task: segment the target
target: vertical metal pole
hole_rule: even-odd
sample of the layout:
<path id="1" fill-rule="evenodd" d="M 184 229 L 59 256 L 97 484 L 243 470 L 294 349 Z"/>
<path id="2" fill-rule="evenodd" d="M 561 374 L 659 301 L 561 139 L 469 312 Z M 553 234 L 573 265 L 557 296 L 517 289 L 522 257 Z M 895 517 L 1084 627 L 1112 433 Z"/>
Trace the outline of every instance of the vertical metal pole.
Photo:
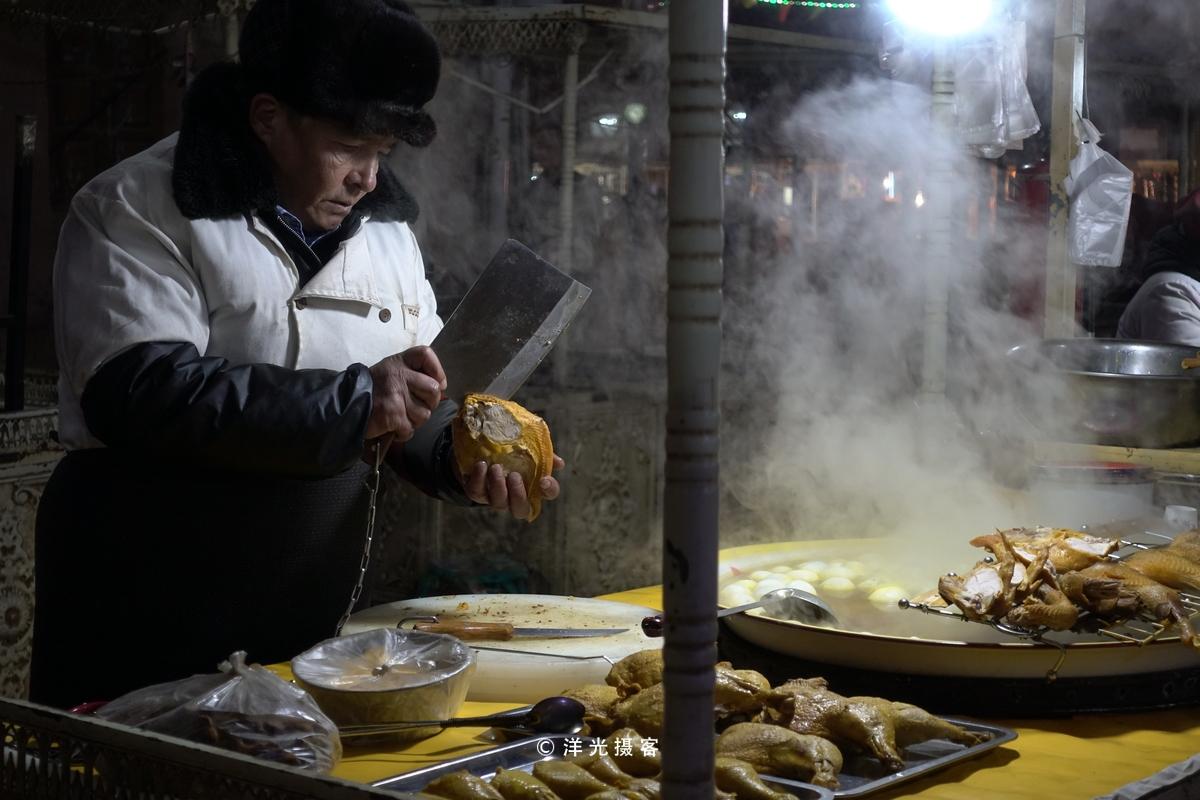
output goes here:
<path id="1" fill-rule="evenodd" d="M 5 412 L 23 411 L 25 404 L 24 392 L 27 288 L 30 265 L 34 158 L 36 147 L 37 121 L 35 116 L 20 115 L 16 117 L 9 286 L 8 321 L 6 341 L 5 384 Z"/>
<path id="2" fill-rule="evenodd" d="M 586 35 L 582 27 L 578 25 L 571 35 L 564 71 L 561 134 L 562 144 L 560 198 L 559 212 L 561 236 L 557 267 L 569 274 L 573 271 L 573 257 L 574 173 L 576 158 L 577 114 L 579 54 Z M 567 385 L 570 344 L 570 329 L 560 339 L 555 350 L 553 369 L 555 386 L 561 388 Z"/>
<path id="3" fill-rule="evenodd" d="M 690 0 L 669 5 L 670 148 L 668 258 L 668 393 L 663 563 L 665 627 L 665 710 L 663 732 L 663 798 L 713 798 L 714 688 L 718 530 L 719 379 L 723 266 L 724 91 L 727 8 L 725 0 Z"/>
<path id="4" fill-rule="evenodd" d="M 926 203 L 922 210 L 927 224 L 928 242 L 927 268 L 925 278 L 924 326 L 920 403 L 923 415 L 929 427 L 921 441 L 934 444 L 941 439 L 935 432 L 943 429 L 946 403 L 946 367 L 948 330 L 949 272 L 955 260 L 954 236 L 961 223 L 953 198 L 956 186 L 952 163 L 946 159 L 936 159 L 930 168 Z M 947 43 L 939 42 L 934 51 L 932 83 L 931 116 L 937 135 L 955 140 L 954 74 Z"/>
<path id="5" fill-rule="evenodd" d="M 1067 236 L 1069 205 L 1063 182 L 1075 150 L 1074 119 L 1082 110 L 1085 40 L 1085 0 L 1057 0 L 1054 38 L 1050 144 L 1050 213 L 1045 284 L 1044 333 L 1045 338 L 1060 338 L 1073 336 L 1076 328 L 1076 268 L 1069 258 Z"/>

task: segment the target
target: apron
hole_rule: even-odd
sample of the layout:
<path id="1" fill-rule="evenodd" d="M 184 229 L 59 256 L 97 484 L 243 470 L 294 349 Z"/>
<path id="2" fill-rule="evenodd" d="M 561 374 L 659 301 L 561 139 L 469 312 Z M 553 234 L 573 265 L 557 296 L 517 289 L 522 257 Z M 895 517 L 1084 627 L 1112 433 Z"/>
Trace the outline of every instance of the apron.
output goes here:
<path id="1" fill-rule="evenodd" d="M 30 700 L 65 707 L 87 701 L 111 699 L 142 686 L 217 671 L 217 665 L 236 650 L 246 650 L 249 663 L 283 662 L 333 634 L 358 578 L 367 516 L 369 466 L 360 463 L 331 478 L 305 479 L 209 472 L 137 461 L 105 448 L 70 451 L 55 469 L 40 500 L 36 528 L 34 629 Z"/>

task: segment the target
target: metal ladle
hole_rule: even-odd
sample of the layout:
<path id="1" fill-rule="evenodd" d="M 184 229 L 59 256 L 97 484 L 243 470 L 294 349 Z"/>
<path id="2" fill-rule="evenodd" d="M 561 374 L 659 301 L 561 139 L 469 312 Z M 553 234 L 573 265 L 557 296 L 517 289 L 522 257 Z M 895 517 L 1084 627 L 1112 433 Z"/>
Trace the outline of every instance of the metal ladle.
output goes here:
<path id="1" fill-rule="evenodd" d="M 452 718 L 444 720 L 387 722 L 344 725 L 338 729 L 341 738 L 383 734 L 418 728 L 441 727 L 491 727 L 535 733 L 558 734 L 578 733 L 582 727 L 585 708 L 579 701 L 564 696 L 557 696 L 544 699 L 531 706 L 484 716 Z"/>
<path id="2" fill-rule="evenodd" d="M 781 588 L 766 593 L 755 602 L 732 607 L 718 611 L 717 619 L 761 607 L 772 618 L 814 624 L 836 624 L 838 620 L 834 612 L 826 602 L 810 592 L 793 588 Z M 662 614 L 644 617 L 640 626 L 644 634 L 649 637 L 662 637 L 664 628 L 664 619 Z"/>

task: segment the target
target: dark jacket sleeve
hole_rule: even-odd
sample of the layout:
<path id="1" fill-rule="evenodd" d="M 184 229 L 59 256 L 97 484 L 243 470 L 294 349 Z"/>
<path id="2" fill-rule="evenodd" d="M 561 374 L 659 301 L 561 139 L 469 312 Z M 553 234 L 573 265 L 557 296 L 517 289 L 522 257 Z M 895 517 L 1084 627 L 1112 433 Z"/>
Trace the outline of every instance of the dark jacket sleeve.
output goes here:
<path id="1" fill-rule="evenodd" d="M 388 462 L 401 476 L 425 493 L 438 499 L 458 505 L 469 506 L 474 504 L 465 494 L 459 480 L 452 447 L 451 421 L 457 412 L 458 406 L 453 400 L 443 400 L 425 423 L 416 430 L 412 438 L 402 444 L 393 446 L 389 453 Z"/>
<path id="2" fill-rule="evenodd" d="M 201 467 L 299 477 L 323 477 L 339 473 L 360 458 L 372 402 L 372 381 L 368 368 L 358 363 L 341 372 L 315 369 L 296 370 L 265 364 L 231 366 L 225 358 L 202 357 L 192 343 L 154 342 L 132 346 L 102 366 L 87 383 L 80 402 L 89 430 L 106 445 Z"/>

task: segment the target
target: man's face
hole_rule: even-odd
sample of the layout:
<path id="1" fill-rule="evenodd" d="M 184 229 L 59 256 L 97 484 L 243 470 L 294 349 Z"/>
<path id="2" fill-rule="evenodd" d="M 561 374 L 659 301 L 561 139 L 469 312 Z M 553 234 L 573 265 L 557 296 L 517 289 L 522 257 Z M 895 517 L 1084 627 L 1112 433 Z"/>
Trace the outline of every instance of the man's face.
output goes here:
<path id="1" fill-rule="evenodd" d="M 307 230 L 332 230 L 343 221 L 357 202 L 374 189 L 380 160 L 387 156 L 396 141 L 395 137 L 356 135 L 333 122 L 284 111 L 272 135 L 263 139 L 274 163 L 276 186 L 281 204 L 300 219 Z"/>

